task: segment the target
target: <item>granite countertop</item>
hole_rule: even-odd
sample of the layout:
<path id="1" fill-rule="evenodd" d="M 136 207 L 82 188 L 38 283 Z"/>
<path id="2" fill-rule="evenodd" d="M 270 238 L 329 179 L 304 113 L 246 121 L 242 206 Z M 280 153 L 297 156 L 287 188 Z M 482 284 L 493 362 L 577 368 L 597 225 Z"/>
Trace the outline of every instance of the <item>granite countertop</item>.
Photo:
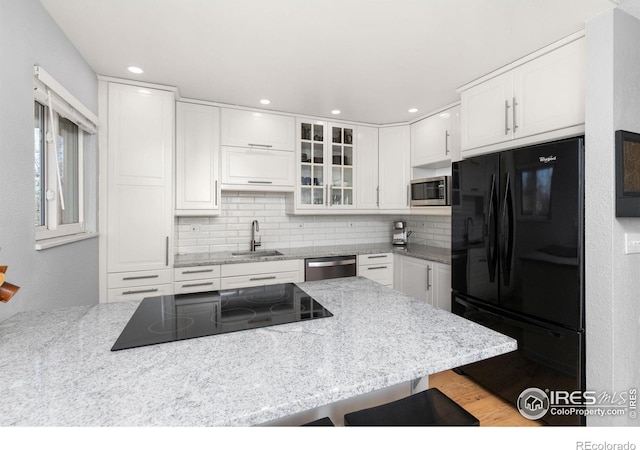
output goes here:
<path id="1" fill-rule="evenodd" d="M 282 249 L 273 249 L 282 253 L 281 255 L 260 257 L 252 256 L 233 256 L 231 252 L 198 253 L 175 256 L 174 267 L 186 267 L 204 265 L 229 264 L 250 262 L 271 261 L 322 257 L 382 253 L 396 253 L 446 264 L 451 264 L 451 249 L 420 245 L 411 245 L 403 247 L 394 246 L 390 244 L 355 244 L 350 245 L 323 246 Z"/>
<path id="2" fill-rule="evenodd" d="M 331 317 L 113 352 L 109 350 L 140 302 L 134 301 L 40 312 L 19 313 L 0 323 L 0 425 L 35 426 L 237 426 L 255 425 L 344 399 L 515 350 L 515 340 L 363 278 L 357 277 L 301 283 L 297 284 L 333 313 Z"/>

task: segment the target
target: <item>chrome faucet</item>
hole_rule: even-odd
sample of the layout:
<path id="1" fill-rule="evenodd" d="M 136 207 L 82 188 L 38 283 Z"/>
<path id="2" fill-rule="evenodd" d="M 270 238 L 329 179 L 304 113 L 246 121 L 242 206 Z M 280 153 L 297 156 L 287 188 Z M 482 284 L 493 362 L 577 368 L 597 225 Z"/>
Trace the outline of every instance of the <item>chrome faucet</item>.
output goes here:
<path id="1" fill-rule="evenodd" d="M 259 231 L 259 223 L 257 220 L 253 220 L 252 223 L 252 234 L 250 244 L 250 251 L 255 251 L 257 247 L 261 246 L 261 237 L 259 241 L 255 241 L 255 233 Z"/>

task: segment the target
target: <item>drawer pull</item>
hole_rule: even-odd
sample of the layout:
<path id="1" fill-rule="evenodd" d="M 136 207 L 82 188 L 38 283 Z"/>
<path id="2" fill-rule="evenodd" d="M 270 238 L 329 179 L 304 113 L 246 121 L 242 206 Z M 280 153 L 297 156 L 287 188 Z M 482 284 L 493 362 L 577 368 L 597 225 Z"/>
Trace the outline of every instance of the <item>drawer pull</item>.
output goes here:
<path id="1" fill-rule="evenodd" d="M 274 182 L 272 181 L 261 181 L 249 180 L 248 183 L 253 184 L 271 184 Z"/>
<path id="2" fill-rule="evenodd" d="M 372 256 L 367 256 L 368 259 L 382 258 L 386 258 L 388 256 L 386 255 L 370 255 Z"/>
<path id="3" fill-rule="evenodd" d="M 131 291 L 125 291 L 121 294 L 124 295 L 130 295 L 134 294 L 149 293 L 156 292 L 159 290 L 156 288 L 152 288 L 154 289 L 137 290 Z"/>
<path id="4" fill-rule="evenodd" d="M 213 285 L 213 282 L 202 282 L 201 283 L 197 283 L 185 284 L 181 286 L 184 288 L 193 287 L 206 286 Z"/>
<path id="5" fill-rule="evenodd" d="M 160 276 L 156 274 L 156 275 L 135 276 L 129 277 L 123 277 L 122 280 L 125 281 L 133 280 L 150 279 L 157 278 Z"/>
<path id="6" fill-rule="evenodd" d="M 183 271 L 182 274 L 189 274 L 204 273 L 213 272 L 213 269 L 202 269 L 198 270 L 191 270 Z"/>
<path id="7" fill-rule="evenodd" d="M 375 267 L 368 267 L 367 270 L 371 270 L 386 269 L 389 267 L 387 266 L 377 266 Z"/>
<path id="8" fill-rule="evenodd" d="M 274 274 L 273 276 L 259 277 L 254 277 L 249 279 L 249 281 L 260 281 L 265 280 L 276 279 L 277 278 Z"/>
<path id="9" fill-rule="evenodd" d="M 274 147 L 272 145 L 262 144 L 257 144 L 249 143 L 248 145 L 251 147 L 259 147 L 266 148 L 270 148 Z"/>

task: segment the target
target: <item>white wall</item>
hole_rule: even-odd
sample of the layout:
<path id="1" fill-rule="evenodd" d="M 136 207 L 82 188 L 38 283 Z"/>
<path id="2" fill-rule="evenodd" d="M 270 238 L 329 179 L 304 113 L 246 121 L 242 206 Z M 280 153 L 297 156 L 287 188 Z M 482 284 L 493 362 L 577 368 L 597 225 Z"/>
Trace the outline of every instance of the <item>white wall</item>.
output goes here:
<path id="1" fill-rule="evenodd" d="M 7 280 L 22 287 L 7 304 L 0 303 L 0 321 L 20 311 L 49 309 L 81 304 L 93 304 L 98 302 L 98 241 L 93 239 L 38 252 L 34 248 L 34 114 L 32 86 L 34 64 L 41 65 L 97 115 L 97 82 L 95 74 L 57 26 L 38 0 L 0 0 L 0 265 L 8 265 Z M 89 137 L 85 157 L 85 173 L 87 185 L 85 207 L 89 226 L 95 229 L 97 205 L 97 138 Z"/>
<path id="2" fill-rule="evenodd" d="M 640 21 L 618 9 L 607 12 L 587 22 L 586 135 L 585 163 L 586 167 L 585 203 L 586 213 L 586 314 L 587 388 L 601 392 L 625 391 L 640 387 L 640 365 L 638 355 L 640 344 L 640 255 L 624 255 L 625 232 L 640 232 L 640 218 L 615 218 L 615 131 L 620 128 L 640 134 Z M 588 417 L 588 425 L 606 426 L 613 425 L 639 425 L 627 415 L 623 417 Z"/>
<path id="3" fill-rule="evenodd" d="M 373 243 L 391 243 L 393 220 L 407 220 L 408 229 L 413 231 L 410 243 L 450 248 L 450 217 L 374 215 L 344 215 L 290 216 L 285 213 L 285 193 L 234 192 L 223 192 L 222 199 L 222 211 L 220 217 L 179 217 L 176 229 L 176 250 L 179 254 L 224 251 L 248 251 L 251 232 L 251 222 L 258 219 L 260 226 L 259 236 L 262 240 L 262 249 L 275 249 Z"/>

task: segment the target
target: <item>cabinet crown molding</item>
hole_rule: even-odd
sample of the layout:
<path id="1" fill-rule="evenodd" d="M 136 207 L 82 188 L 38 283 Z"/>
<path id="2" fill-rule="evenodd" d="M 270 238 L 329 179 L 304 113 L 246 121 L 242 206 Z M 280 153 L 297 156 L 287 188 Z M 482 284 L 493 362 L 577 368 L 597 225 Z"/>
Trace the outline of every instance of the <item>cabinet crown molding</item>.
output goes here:
<path id="1" fill-rule="evenodd" d="M 586 34 L 584 29 L 583 29 L 540 49 L 529 54 L 487 74 L 460 87 L 456 91 L 457 93 L 461 93 L 469 89 L 490 79 L 500 75 L 537 58 L 582 38 L 584 38 Z"/>

